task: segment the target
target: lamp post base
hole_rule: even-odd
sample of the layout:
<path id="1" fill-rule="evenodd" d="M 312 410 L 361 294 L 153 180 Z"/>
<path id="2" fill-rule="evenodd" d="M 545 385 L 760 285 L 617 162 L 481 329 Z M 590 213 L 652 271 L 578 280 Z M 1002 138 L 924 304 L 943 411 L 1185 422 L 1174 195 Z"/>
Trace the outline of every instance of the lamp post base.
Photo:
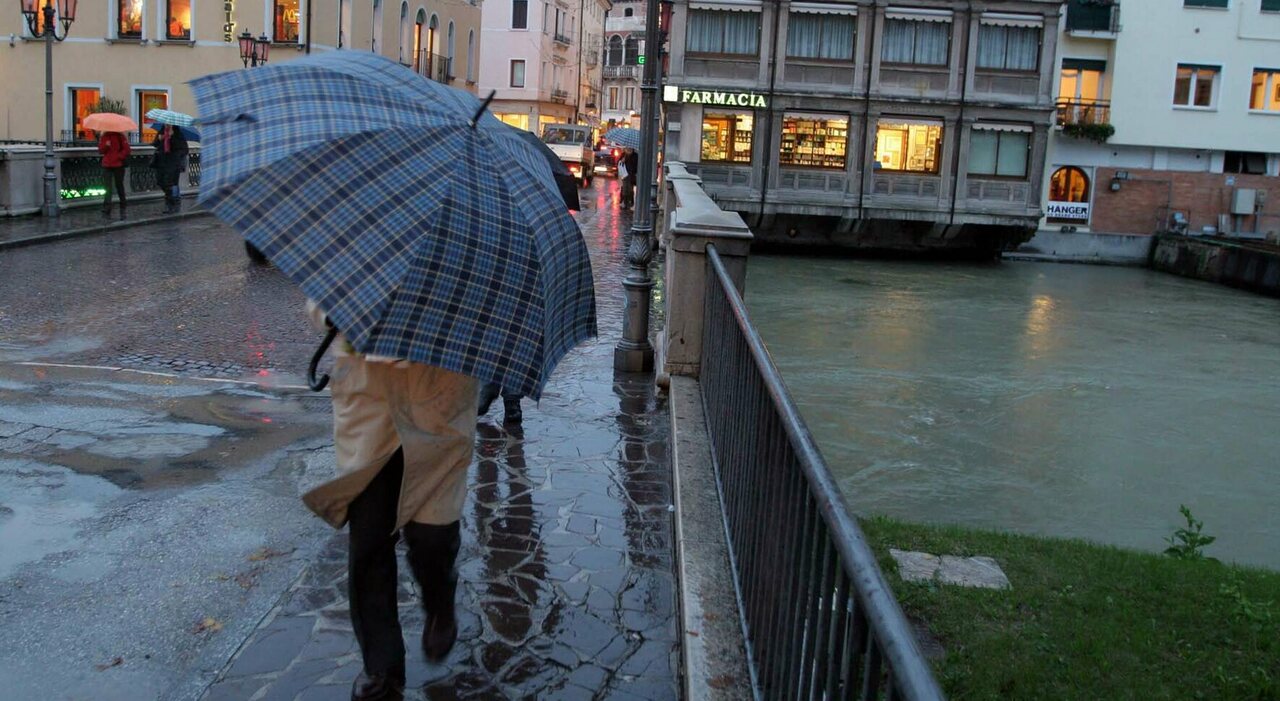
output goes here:
<path id="1" fill-rule="evenodd" d="M 648 338 L 648 324 L 651 292 L 656 283 L 651 279 L 646 279 L 647 267 L 640 269 L 633 269 L 632 274 L 623 281 L 625 300 L 623 339 L 615 346 L 614 369 L 618 372 L 651 372 L 654 366 L 654 350 Z"/>
<path id="2" fill-rule="evenodd" d="M 654 349 L 646 344 L 646 348 L 634 349 L 626 349 L 621 346 L 615 347 L 614 356 L 614 372 L 633 373 L 648 373 L 653 371 L 654 365 Z"/>

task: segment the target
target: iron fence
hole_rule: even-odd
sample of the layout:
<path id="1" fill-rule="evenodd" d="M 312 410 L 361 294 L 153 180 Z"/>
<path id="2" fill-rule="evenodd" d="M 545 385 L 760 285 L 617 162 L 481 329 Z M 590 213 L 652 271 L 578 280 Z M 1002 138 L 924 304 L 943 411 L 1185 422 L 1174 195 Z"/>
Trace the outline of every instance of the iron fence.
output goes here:
<path id="1" fill-rule="evenodd" d="M 1120 6 L 1118 0 L 1071 0 L 1067 3 L 1066 30 L 1073 31 L 1098 32 L 1114 34 L 1120 32 Z"/>
<path id="2" fill-rule="evenodd" d="M 421 49 L 415 65 L 415 71 L 420 75 L 431 80 L 442 83 L 452 82 L 451 67 L 452 58 L 432 53 L 426 49 Z"/>
<path id="3" fill-rule="evenodd" d="M 1056 106 L 1057 111 L 1056 122 L 1058 126 L 1070 124 L 1104 124 L 1110 122 L 1110 106 L 1109 101 L 1093 100 L 1076 100 L 1065 99 L 1057 101 Z"/>
<path id="4" fill-rule="evenodd" d="M 939 700 L 944 698 L 903 614 L 774 364 L 714 246 L 709 246 L 700 380 L 757 694 L 763 699 L 872 699 Z"/>

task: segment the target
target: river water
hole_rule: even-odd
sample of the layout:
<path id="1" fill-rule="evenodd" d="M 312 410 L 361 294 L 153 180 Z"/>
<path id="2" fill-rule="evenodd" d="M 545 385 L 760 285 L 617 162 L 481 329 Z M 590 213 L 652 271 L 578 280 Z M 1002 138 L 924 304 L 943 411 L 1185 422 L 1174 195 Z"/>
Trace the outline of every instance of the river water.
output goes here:
<path id="1" fill-rule="evenodd" d="M 913 520 L 1081 538 L 1151 551 L 1163 550 L 1163 539 L 1181 524 L 1178 506 L 1185 503 L 1218 540 L 1206 552 L 1221 559 L 1280 569 L 1280 301 L 1139 269 L 1013 262 L 994 264 L 919 263 L 756 255 L 750 259 L 746 296 L 749 310 L 854 511 Z"/>

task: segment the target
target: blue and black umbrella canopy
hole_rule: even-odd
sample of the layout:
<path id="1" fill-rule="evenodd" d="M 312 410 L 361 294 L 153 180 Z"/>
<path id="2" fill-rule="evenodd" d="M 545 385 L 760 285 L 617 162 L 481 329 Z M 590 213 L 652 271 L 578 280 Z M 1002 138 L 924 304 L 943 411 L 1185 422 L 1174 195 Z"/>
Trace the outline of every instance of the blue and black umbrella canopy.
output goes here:
<path id="1" fill-rule="evenodd" d="M 233 226 L 316 301 L 359 352 L 425 363 L 500 384 L 507 390 L 536 397 L 566 351 L 595 334 L 596 320 L 590 260 L 581 234 L 562 201 L 545 155 L 487 112 L 476 96 L 424 79 L 391 60 L 370 53 L 342 51 L 323 54 L 262 68 L 207 76 L 193 82 L 203 136 L 201 203 Z"/>
<path id="2" fill-rule="evenodd" d="M 613 143 L 626 148 L 640 149 L 641 134 L 638 130 L 626 127 L 616 127 L 607 131 L 603 137 L 606 141 Z"/>

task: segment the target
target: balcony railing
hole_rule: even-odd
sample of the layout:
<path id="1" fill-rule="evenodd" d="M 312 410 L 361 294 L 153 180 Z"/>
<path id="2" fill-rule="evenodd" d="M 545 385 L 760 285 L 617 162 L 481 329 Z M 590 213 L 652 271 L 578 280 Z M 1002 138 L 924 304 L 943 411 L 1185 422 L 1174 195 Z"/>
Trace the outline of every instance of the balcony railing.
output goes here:
<path id="1" fill-rule="evenodd" d="M 1103 124 L 1110 123 L 1110 106 L 1109 101 L 1092 100 L 1073 100 L 1065 99 L 1057 101 L 1057 110 L 1056 125 L 1061 126 L 1070 125 Z"/>
<path id="2" fill-rule="evenodd" d="M 557 32 L 552 36 L 555 42 L 564 46 L 568 46 L 572 43 L 572 39 L 568 36 Z"/>
<path id="3" fill-rule="evenodd" d="M 626 79 L 639 80 L 641 66 L 637 65 L 625 65 L 621 66 L 604 66 L 604 79 Z"/>
<path id="4" fill-rule="evenodd" d="M 454 77 L 451 72 L 451 65 L 452 59 L 441 55 L 431 53 L 425 49 L 420 51 L 414 69 L 420 76 L 442 83 L 450 83 Z"/>
<path id="5" fill-rule="evenodd" d="M 96 144 L 100 134 L 82 129 L 68 130 L 61 130 L 60 140 L 54 145 L 73 145 Z M 126 133 L 126 135 L 130 144 L 137 145 L 149 142 L 149 139 L 144 138 L 139 132 L 135 131 Z"/>
<path id="6" fill-rule="evenodd" d="M 553 89 L 551 92 L 551 98 L 553 102 L 564 103 L 568 100 L 569 94 L 567 90 L 559 89 Z"/>
<path id="7" fill-rule="evenodd" d="M 1116 0 L 1070 0 L 1067 4 L 1067 11 L 1066 28 L 1068 32 L 1118 33 L 1120 29 L 1119 19 L 1120 15 L 1120 6 Z"/>

